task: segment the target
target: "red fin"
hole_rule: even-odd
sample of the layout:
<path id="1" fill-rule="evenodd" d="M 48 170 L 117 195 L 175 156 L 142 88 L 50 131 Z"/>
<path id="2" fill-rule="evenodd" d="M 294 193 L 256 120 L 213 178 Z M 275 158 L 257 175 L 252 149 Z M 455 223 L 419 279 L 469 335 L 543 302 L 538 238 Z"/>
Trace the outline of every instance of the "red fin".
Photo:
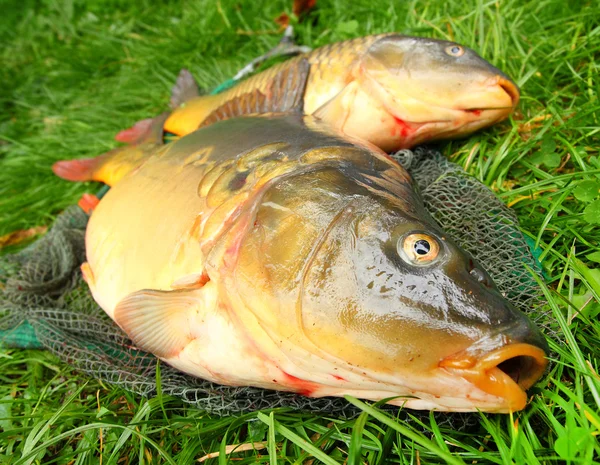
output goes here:
<path id="1" fill-rule="evenodd" d="M 95 208 L 98 204 L 100 200 L 95 195 L 91 194 L 85 193 L 78 202 L 78 205 L 86 214 L 90 215 Z"/>
<path id="2" fill-rule="evenodd" d="M 93 158 L 70 160 L 57 161 L 52 167 L 52 171 L 58 176 L 69 181 L 88 181 L 93 180 L 95 171 L 100 163 L 103 163 L 102 157 Z"/>
<path id="3" fill-rule="evenodd" d="M 121 142 L 131 144 L 137 143 L 145 139 L 152 131 L 153 125 L 155 118 L 149 118 L 137 122 L 130 128 L 121 131 L 115 136 L 115 140 Z"/>

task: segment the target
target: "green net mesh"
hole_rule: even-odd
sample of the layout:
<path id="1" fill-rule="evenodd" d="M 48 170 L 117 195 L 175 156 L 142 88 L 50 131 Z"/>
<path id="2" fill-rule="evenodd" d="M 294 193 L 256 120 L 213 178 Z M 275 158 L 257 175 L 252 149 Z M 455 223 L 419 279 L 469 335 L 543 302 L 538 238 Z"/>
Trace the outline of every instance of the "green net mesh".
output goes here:
<path id="1" fill-rule="evenodd" d="M 79 266 L 85 259 L 84 240 L 87 216 L 79 207 L 72 206 L 60 215 L 52 228 L 43 238 L 17 254 L 0 257 L 0 330 L 4 340 L 20 346 L 41 347 L 48 349 L 73 367 L 90 375 L 148 397 L 156 392 L 157 359 L 153 355 L 136 349 L 128 338 L 94 301 L 81 277 Z M 541 277 L 541 267 L 532 255 L 514 214 L 485 186 L 464 172 L 458 165 L 448 162 L 439 152 L 420 148 L 413 151 L 404 150 L 393 156 L 411 173 L 419 187 L 427 208 L 443 229 L 460 245 L 482 263 L 507 299 L 526 313 L 542 327 L 549 322 L 541 292 L 526 266 Z M 218 415 L 233 414 L 269 408 L 286 407 L 344 417 L 354 416 L 358 410 L 341 398 L 309 398 L 293 394 L 248 387 L 231 387 L 219 385 L 183 374 L 161 362 L 161 387 L 164 394 L 176 396 L 193 405 Z M 478 416 L 461 414 L 459 418 L 462 426 L 478 422 Z M 439 424 L 447 422 L 456 425 L 457 414 L 439 416 Z"/>

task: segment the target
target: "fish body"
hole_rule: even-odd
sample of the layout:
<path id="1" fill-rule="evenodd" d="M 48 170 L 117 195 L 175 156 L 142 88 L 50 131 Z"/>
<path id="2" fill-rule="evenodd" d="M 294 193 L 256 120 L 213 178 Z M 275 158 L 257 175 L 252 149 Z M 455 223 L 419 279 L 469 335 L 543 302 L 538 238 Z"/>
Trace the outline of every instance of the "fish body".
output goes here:
<path id="1" fill-rule="evenodd" d="M 365 140 L 388 152 L 434 140 L 461 137 L 507 118 L 517 105 L 519 98 L 519 89 L 511 79 L 471 50 L 453 42 L 391 34 L 383 34 L 354 39 L 325 46 L 274 66 L 217 95 L 197 96 L 198 88 L 190 73 L 184 69 L 178 78 L 171 101 L 173 113 L 142 121 L 117 135 L 117 140 L 131 144 L 105 154 L 102 164 L 113 156 L 115 164 L 137 166 L 128 160 L 130 147 L 132 160 L 139 160 L 138 152 L 163 144 L 166 135 L 181 137 L 199 128 L 224 119 L 245 115 L 292 111 L 313 116 L 347 135 Z M 70 167 L 67 162 L 59 162 L 54 169 L 58 175 L 70 180 L 95 180 L 107 182 L 104 172 L 97 169 L 93 158 Z"/>
<path id="2" fill-rule="evenodd" d="M 205 124 L 218 109 L 229 102 L 244 101 L 257 95 L 279 95 L 264 112 L 286 110 L 276 107 L 289 93 L 300 92 L 304 113 L 315 116 L 345 133 L 368 141 L 388 152 L 411 147 L 426 141 L 463 136 L 507 118 L 519 101 L 519 90 L 512 80 L 473 51 L 454 42 L 392 34 L 368 36 L 331 44 L 286 61 L 252 77 L 218 95 L 197 97 L 186 102 L 169 116 L 164 125 L 166 131 L 182 136 Z M 232 116 L 259 112 L 242 104 Z M 295 76 L 294 86 L 278 76 L 282 73 Z M 307 61 L 306 78 L 300 70 L 302 61 Z M 282 86 L 288 86 L 285 92 L 276 92 Z"/>
<path id="3" fill-rule="evenodd" d="M 117 180 L 90 217 L 86 238 L 87 262 L 82 269 L 96 301 L 126 331 L 135 344 L 184 372 L 223 384 L 284 390 L 312 396 L 354 396 L 375 400 L 397 396 L 391 403 L 419 409 L 508 412 L 525 407 L 526 391 L 544 371 L 546 342 L 531 322 L 501 297 L 483 269 L 446 237 L 426 212 L 408 174 L 384 153 L 369 144 L 350 139 L 313 118 L 289 115 L 238 118 L 212 124 L 159 149 L 137 169 Z"/>

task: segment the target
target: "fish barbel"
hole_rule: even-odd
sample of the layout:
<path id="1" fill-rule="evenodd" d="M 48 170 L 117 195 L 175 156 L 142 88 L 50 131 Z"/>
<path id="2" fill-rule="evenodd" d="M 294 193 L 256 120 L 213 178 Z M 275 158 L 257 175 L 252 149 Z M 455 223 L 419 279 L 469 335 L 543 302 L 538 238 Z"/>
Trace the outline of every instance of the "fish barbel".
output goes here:
<path id="1" fill-rule="evenodd" d="M 184 70 L 180 75 L 172 97 L 173 112 L 139 122 L 131 128 L 120 132 L 116 139 L 133 145 L 116 149 L 103 156 L 122 166 L 135 166 L 136 153 L 163 145 L 164 134 L 183 136 L 199 128 L 223 119 L 250 114 L 296 111 L 314 116 L 346 134 L 363 139 L 389 152 L 434 140 L 462 137 L 507 118 L 514 110 L 519 100 L 519 89 L 511 79 L 472 50 L 453 42 L 394 34 L 383 34 L 354 39 L 328 45 L 278 64 L 217 95 L 198 96 L 198 89 L 190 73 Z M 56 164 L 55 173 L 69 180 L 96 180 L 106 182 L 105 172 L 94 172 L 92 158 L 84 169 L 73 171 L 74 165 Z"/>
<path id="2" fill-rule="evenodd" d="M 309 116 L 288 115 L 235 118 L 209 125 L 158 150 L 136 170 L 113 177 L 114 185 L 92 213 L 86 235 L 87 263 L 81 267 L 95 300 L 139 346 L 180 370 L 217 383 L 291 391 L 310 396 L 352 396 L 376 400 L 395 396 L 391 403 L 417 409 L 506 412 L 525 408 L 527 390 L 545 371 L 547 344 L 537 328 L 499 294 L 486 271 L 444 234 L 426 212 L 406 170 L 372 145 L 350 139 Z"/>

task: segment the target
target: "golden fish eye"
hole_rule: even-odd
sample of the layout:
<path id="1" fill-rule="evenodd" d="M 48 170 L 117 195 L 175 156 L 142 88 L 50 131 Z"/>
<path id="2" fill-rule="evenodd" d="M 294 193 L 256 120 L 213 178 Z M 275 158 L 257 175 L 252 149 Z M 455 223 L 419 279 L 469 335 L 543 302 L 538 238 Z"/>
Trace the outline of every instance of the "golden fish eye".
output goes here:
<path id="1" fill-rule="evenodd" d="M 462 56 L 464 53 L 464 48 L 458 45 L 452 45 L 447 47 L 446 46 L 445 53 L 451 56 L 458 57 Z"/>
<path id="2" fill-rule="evenodd" d="M 422 265 L 429 264 L 438 257 L 440 248 L 438 241 L 434 237 L 420 233 L 414 233 L 405 237 L 402 243 L 402 256 L 407 258 L 410 263 Z"/>

